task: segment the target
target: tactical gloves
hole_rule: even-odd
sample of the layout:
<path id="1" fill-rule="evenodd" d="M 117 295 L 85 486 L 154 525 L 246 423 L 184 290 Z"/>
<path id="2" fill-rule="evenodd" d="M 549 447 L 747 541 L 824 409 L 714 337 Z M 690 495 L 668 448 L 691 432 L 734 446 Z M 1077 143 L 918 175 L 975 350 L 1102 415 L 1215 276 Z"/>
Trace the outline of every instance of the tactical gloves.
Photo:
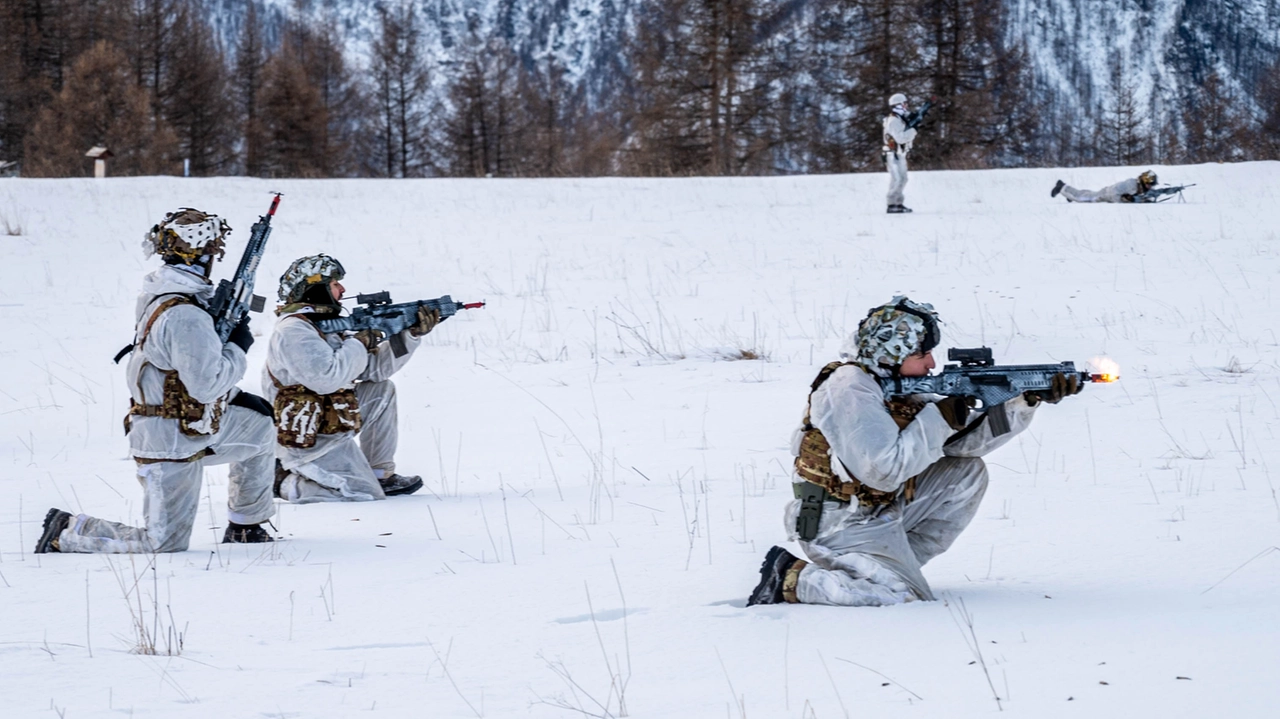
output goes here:
<path id="1" fill-rule="evenodd" d="M 417 314 L 417 323 L 409 328 L 410 334 L 415 337 L 421 337 L 431 332 L 440 321 L 440 314 L 439 310 L 429 310 L 423 306 L 419 306 Z"/>
<path id="2" fill-rule="evenodd" d="M 241 390 L 229 401 L 229 405 L 243 407 L 254 411 L 268 417 L 274 417 L 274 413 L 272 405 L 266 401 L 263 397 Z"/>
<path id="3" fill-rule="evenodd" d="M 382 340 L 382 333 L 377 330 L 369 329 L 354 332 L 353 337 L 359 341 L 366 347 L 367 351 L 372 352 L 376 351 L 377 347 Z"/>
<path id="4" fill-rule="evenodd" d="M 950 427 L 956 431 L 967 427 L 967 418 L 971 407 L 974 401 L 972 398 L 960 396 L 949 396 L 937 402 L 936 406 Z"/>
<path id="5" fill-rule="evenodd" d="M 228 338 L 228 342 L 236 345 L 241 348 L 243 352 L 247 353 L 254 342 L 254 339 L 249 329 L 250 317 L 246 314 L 240 322 L 231 332 Z"/>
<path id="6" fill-rule="evenodd" d="M 1042 401 L 1051 404 L 1056 404 L 1067 396 L 1077 394 L 1082 390 L 1083 386 L 1078 375 L 1074 374 L 1056 373 L 1051 379 L 1050 389 L 1029 391 L 1023 394 L 1028 406 L 1034 406 Z"/>

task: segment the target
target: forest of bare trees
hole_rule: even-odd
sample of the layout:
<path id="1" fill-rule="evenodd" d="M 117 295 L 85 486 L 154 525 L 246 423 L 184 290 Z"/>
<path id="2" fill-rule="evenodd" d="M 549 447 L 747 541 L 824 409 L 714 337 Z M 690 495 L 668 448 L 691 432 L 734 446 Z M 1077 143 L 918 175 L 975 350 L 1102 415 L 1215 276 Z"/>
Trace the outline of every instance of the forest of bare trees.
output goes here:
<path id="1" fill-rule="evenodd" d="M 1188 104 L 1171 108 L 1139 100 L 1122 58 L 1116 57 L 1108 102 L 1091 127 L 1036 106 L 1026 50 L 1012 42 L 998 3 L 981 0 L 828 0 L 817 12 L 799 13 L 795 0 L 650 0 L 642 4 L 618 57 L 619 76 L 601 96 L 590 98 L 553 56 L 522 57 L 502 35 L 474 33 L 451 45 L 449 57 L 428 56 L 422 19 L 409 0 L 390 0 L 379 7 L 368 56 L 353 57 L 338 22 L 295 17 L 269 33 L 252 3 L 232 46 L 220 42 L 198 0 L 0 0 L 0 161 L 16 162 L 25 176 L 82 176 L 92 172 L 85 150 L 101 143 L 112 148 L 112 175 L 163 174 L 244 175 L 271 177 L 511 177 L 621 175 L 752 175 L 880 170 L 881 121 L 887 96 L 896 91 L 937 101 L 914 154 L 916 168 L 967 168 L 1047 165 L 1173 163 L 1275 158 L 1280 150 L 1280 74 L 1273 70 L 1253 101 L 1265 111 L 1248 113 L 1215 73 L 1205 76 Z"/>

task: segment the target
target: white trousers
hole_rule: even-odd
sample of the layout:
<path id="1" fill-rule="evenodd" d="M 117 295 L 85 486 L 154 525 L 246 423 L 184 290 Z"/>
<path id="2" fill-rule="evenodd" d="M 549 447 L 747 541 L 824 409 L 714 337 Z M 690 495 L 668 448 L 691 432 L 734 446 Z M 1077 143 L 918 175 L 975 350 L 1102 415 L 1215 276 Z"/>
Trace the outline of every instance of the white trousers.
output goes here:
<path id="1" fill-rule="evenodd" d="M 391 380 L 358 382 L 355 387 L 362 422 L 357 446 L 356 433 L 348 432 L 336 435 L 322 435 L 314 447 L 306 449 L 277 448 L 284 469 L 291 471 L 281 486 L 281 496 L 290 502 L 301 503 L 332 501 L 366 501 L 386 498 L 375 471 L 385 477 L 394 473 L 396 465 L 394 459 L 398 444 L 398 412 L 395 385 Z"/>
<path id="2" fill-rule="evenodd" d="M 920 567 L 949 548 L 975 515 L 989 480 L 982 459 L 945 457 L 932 465 L 918 477 L 915 498 L 907 504 L 901 498 L 878 511 L 855 504 L 825 503 L 818 534 L 812 542 L 800 542 L 810 564 L 800 572 L 796 595 L 801 603 L 847 606 L 872 606 L 896 604 L 919 599 L 930 600 L 934 598 Z M 793 531 L 799 500 L 791 502 L 785 515 L 789 530 Z"/>
<path id="3" fill-rule="evenodd" d="M 890 177 L 887 205 L 900 205 L 904 203 L 904 188 L 908 181 L 908 172 L 906 156 L 891 152 L 886 155 L 886 164 Z"/>
<path id="4" fill-rule="evenodd" d="M 144 527 L 134 527 L 81 514 L 58 537 L 60 552 L 125 553 L 178 552 L 188 548 L 198 508 L 204 467 L 230 463 L 228 493 L 228 521 L 240 524 L 258 524 L 271 518 L 275 512 L 272 491 L 274 475 L 274 426 L 271 419 L 250 409 L 232 405 L 227 408 L 222 420 L 222 428 L 210 448 L 214 453 L 200 460 L 188 462 L 153 462 L 137 464 L 137 475 L 144 492 Z"/>
<path id="5" fill-rule="evenodd" d="M 1063 187 L 1061 193 L 1072 202 L 1091 203 L 1103 202 L 1110 203 L 1119 203 L 1123 201 L 1117 192 L 1109 192 L 1109 188 L 1100 191 L 1084 190 L 1077 189 L 1068 185 Z"/>

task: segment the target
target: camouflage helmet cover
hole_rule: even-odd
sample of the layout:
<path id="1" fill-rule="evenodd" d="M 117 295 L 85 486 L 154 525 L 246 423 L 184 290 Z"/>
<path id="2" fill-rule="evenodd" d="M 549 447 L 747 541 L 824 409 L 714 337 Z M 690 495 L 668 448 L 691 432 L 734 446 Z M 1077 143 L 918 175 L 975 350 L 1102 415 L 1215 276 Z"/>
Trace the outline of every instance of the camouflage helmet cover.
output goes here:
<path id="1" fill-rule="evenodd" d="M 181 208 L 177 211 L 167 213 L 162 221 L 151 228 L 144 237 L 142 247 L 147 256 L 158 254 L 168 262 L 180 262 L 188 265 L 197 263 L 202 257 L 220 258 L 225 255 L 225 237 L 231 233 L 231 227 L 219 216 L 191 208 Z"/>
<path id="2" fill-rule="evenodd" d="M 895 93 L 888 99 L 888 105 L 891 107 L 907 103 L 907 97 L 902 93 Z"/>
<path id="3" fill-rule="evenodd" d="M 1158 183 L 1157 175 L 1151 170 L 1147 170 L 1139 175 L 1138 181 L 1148 187 L 1152 187 Z"/>
<path id="4" fill-rule="evenodd" d="M 931 304 L 915 302 L 904 296 L 895 296 L 889 303 L 871 309 L 856 331 L 849 337 L 841 351 L 841 359 L 855 363 L 879 377 L 892 376 L 907 357 L 932 350 L 940 341 L 939 319 Z"/>
<path id="5" fill-rule="evenodd" d="M 280 278 L 278 297 L 281 304 L 285 305 L 302 301 L 303 296 L 309 288 L 315 285 L 340 280 L 345 276 L 345 271 L 341 263 L 324 253 L 300 258 L 294 261 Z"/>

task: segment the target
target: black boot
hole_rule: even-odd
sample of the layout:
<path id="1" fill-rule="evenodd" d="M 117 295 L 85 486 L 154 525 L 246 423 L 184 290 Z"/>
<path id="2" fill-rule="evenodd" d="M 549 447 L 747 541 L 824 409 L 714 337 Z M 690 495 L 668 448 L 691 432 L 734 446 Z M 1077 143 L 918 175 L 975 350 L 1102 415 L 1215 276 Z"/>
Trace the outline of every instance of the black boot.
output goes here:
<path id="1" fill-rule="evenodd" d="M 37 542 L 34 553 L 60 552 L 58 541 L 59 535 L 67 528 L 73 515 L 62 510 L 51 508 L 46 514 L 43 525 L 43 531 Z"/>
<path id="2" fill-rule="evenodd" d="M 283 481 L 288 477 L 289 472 L 283 468 L 282 464 L 278 458 L 275 462 L 275 475 L 273 483 L 273 496 L 277 498 L 283 498 L 281 494 L 281 488 Z"/>
<path id="3" fill-rule="evenodd" d="M 408 495 L 413 493 L 420 489 L 423 485 L 423 480 L 418 476 L 406 476 L 393 473 L 387 477 L 378 480 L 386 496 Z"/>
<path id="4" fill-rule="evenodd" d="M 887 210 L 887 214 L 899 214 L 903 212 L 900 205 L 894 204 L 892 205 L 888 205 Z"/>
<path id="5" fill-rule="evenodd" d="M 897 205 L 899 213 L 912 213 L 913 211 L 912 209 L 902 204 Z"/>
<path id="6" fill-rule="evenodd" d="M 229 522 L 223 538 L 222 543 L 260 543 L 275 542 L 274 538 L 259 524 L 249 525 L 242 525 Z"/>
<path id="7" fill-rule="evenodd" d="M 760 570 L 761 580 L 755 588 L 748 599 L 747 606 L 752 606 L 760 604 L 776 604 L 784 602 L 783 590 L 785 578 L 788 571 L 799 559 L 782 547 L 774 546 L 768 552 Z"/>
<path id="8" fill-rule="evenodd" d="M 1056 197 L 1061 191 L 1065 185 L 1065 184 L 1062 180 L 1058 180 L 1055 185 L 1051 192 L 1051 197 Z"/>

